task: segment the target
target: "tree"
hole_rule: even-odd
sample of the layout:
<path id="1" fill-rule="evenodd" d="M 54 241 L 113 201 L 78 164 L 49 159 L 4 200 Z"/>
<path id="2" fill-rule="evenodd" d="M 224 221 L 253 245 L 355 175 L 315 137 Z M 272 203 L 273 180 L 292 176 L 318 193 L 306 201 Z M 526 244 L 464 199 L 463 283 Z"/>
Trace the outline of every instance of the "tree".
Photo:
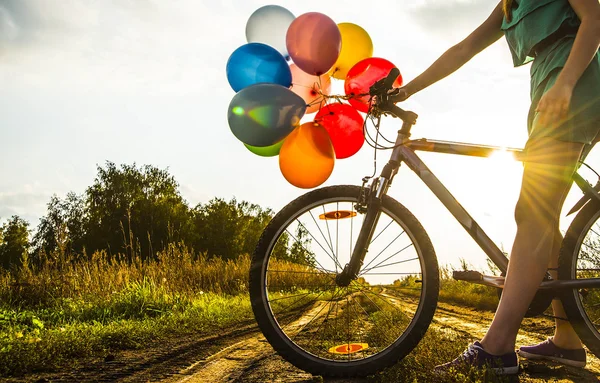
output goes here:
<path id="1" fill-rule="evenodd" d="M 144 258 L 151 257 L 170 243 L 184 241 L 190 237 L 191 227 L 189 208 L 179 193 L 177 181 L 167 171 L 148 165 L 139 168 L 135 165 L 122 165 L 118 169 L 113 162 L 106 162 L 106 168 L 98 167 L 98 174 L 93 184 L 86 191 L 86 243 L 90 251 L 106 249 L 111 253 L 122 253 L 130 255 L 137 251 Z"/>
<path id="2" fill-rule="evenodd" d="M 239 255 L 252 253 L 264 228 L 272 217 L 272 211 L 244 201 L 240 202 L 234 199 L 228 202 L 218 197 L 191 210 L 178 191 L 179 185 L 167 171 L 150 166 L 122 165 L 118 168 L 113 162 L 107 162 L 105 167 L 98 167 L 95 181 L 81 196 L 70 192 L 64 200 L 54 196 L 49 201 L 47 214 L 41 219 L 33 240 L 36 253 L 78 255 L 84 253 L 90 254 L 99 250 L 106 250 L 110 254 L 140 255 L 144 258 L 154 257 L 156 253 L 171 243 L 182 242 L 196 250 L 228 259 L 236 259 Z M 289 256 L 288 237 L 284 232 L 281 245 L 276 246 L 275 253 L 282 258 Z"/>
<path id="3" fill-rule="evenodd" d="M 315 257 L 314 253 L 310 251 L 311 247 L 311 240 L 309 237 L 309 233 L 304 226 L 298 225 L 296 230 L 292 238 L 292 244 L 288 251 L 282 257 L 280 254 L 279 258 L 295 263 L 308 266 L 316 266 Z M 288 239 L 284 238 L 287 244 Z M 281 237 L 278 241 L 282 241 Z"/>
<path id="4" fill-rule="evenodd" d="M 193 217 L 195 237 L 193 247 L 197 250 L 228 259 L 234 259 L 243 254 L 252 254 L 262 232 L 272 216 L 272 211 L 264 210 L 258 205 L 247 202 L 238 202 L 235 198 L 228 202 L 216 197 L 204 205 L 200 204 L 193 210 Z"/>
<path id="5" fill-rule="evenodd" d="M 59 250 L 67 254 L 82 254 L 85 248 L 86 234 L 86 213 L 84 197 L 71 192 L 67 194 L 66 198 L 62 200 L 55 195 L 51 197 L 50 201 L 47 206 L 48 210 L 47 214 L 41 218 L 35 234 L 33 238 L 34 249 L 34 253 L 38 253 L 43 250 L 47 254 L 52 254 L 55 250 Z"/>
<path id="6" fill-rule="evenodd" d="M 7 222 L 0 227 L 0 262 L 2 267 L 7 268 L 20 265 L 22 257 L 29 251 L 29 235 L 28 222 L 15 215 Z"/>

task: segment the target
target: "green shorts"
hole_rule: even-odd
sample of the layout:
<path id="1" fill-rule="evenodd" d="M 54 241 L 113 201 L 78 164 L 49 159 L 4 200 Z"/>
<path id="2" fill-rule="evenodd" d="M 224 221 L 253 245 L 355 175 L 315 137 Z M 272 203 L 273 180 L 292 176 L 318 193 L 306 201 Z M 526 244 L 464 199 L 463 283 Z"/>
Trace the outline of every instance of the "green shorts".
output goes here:
<path id="1" fill-rule="evenodd" d="M 578 142 L 586 144 L 593 144 L 598 136 L 600 139 L 600 56 L 598 52 L 577 83 L 574 89 L 567 118 L 562 122 L 549 127 L 534 124 L 538 114 L 535 110 L 541 98 L 555 83 L 567 59 L 574 41 L 574 36 L 568 36 L 558 41 L 539 53 L 533 62 L 531 69 L 531 97 L 532 103 L 529 111 L 528 122 L 529 139 L 537 137 L 551 137 L 561 141 Z"/>

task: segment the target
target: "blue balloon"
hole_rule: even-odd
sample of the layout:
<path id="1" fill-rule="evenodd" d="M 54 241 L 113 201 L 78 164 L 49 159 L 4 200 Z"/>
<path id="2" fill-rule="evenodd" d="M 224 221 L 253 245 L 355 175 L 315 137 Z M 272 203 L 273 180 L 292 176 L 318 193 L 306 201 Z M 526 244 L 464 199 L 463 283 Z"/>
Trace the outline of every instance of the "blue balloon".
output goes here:
<path id="1" fill-rule="evenodd" d="M 242 46 L 235 50 L 229 58 L 226 66 L 227 78 L 233 90 L 237 92 L 251 85 L 259 83 L 267 83 L 278 84 L 285 87 L 290 87 L 292 82 L 292 75 L 288 64 L 283 56 L 274 48 L 262 43 L 250 43 Z"/>
<path id="2" fill-rule="evenodd" d="M 272 145 L 284 139 L 300 122 L 306 111 L 306 103 L 302 98 L 289 89 L 281 85 L 261 83 L 253 85 L 243 89 L 234 96 L 228 108 L 228 120 L 231 131 L 239 140 L 250 146 L 263 147 Z"/>

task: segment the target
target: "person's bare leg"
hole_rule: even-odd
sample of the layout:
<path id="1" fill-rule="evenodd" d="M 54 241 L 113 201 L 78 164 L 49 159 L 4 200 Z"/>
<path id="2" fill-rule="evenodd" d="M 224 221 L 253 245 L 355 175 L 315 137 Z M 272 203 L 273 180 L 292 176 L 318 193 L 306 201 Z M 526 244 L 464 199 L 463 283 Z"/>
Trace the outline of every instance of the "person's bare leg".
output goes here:
<path id="1" fill-rule="evenodd" d="M 554 336 L 552 337 L 552 341 L 557 347 L 568 349 L 579 349 L 583 347 L 582 343 L 572 326 L 567 320 L 559 319 L 558 318 L 566 318 L 566 314 L 560 299 L 554 299 L 552 302 L 552 307 L 554 315 L 557 319 L 555 319 L 556 326 Z M 557 269 L 559 253 L 563 237 L 561 233 L 557 232 L 554 239 L 549 267 L 551 269 Z M 555 270 L 551 270 L 550 273 L 555 280 L 557 277 L 557 273 Z"/>
<path id="2" fill-rule="evenodd" d="M 520 196 L 515 211 L 515 217 L 517 224 L 517 232 L 511 253 L 503 294 L 491 325 L 481 342 L 485 350 L 492 354 L 499 355 L 514 351 L 516 337 L 522 320 L 543 278 L 549 263 L 554 241 L 559 232 L 558 224 L 561 204 L 572 183 L 571 178 L 576 166 L 583 144 L 563 142 L 548 138 L 540 138 L 527 144 L 527 160 L 524 170 Z"/>

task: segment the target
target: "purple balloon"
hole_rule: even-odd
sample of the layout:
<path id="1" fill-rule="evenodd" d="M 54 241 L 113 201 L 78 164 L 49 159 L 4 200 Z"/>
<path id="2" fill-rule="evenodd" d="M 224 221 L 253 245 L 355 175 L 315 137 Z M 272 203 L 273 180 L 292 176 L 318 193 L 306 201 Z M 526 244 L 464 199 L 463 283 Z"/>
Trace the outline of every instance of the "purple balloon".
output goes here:
<path id="1" fill-rule="evenodd" d="M 328 72 L 338 59 L 341 49 L 341 35 L 338 27 L 334 21 L 326 15 L 315 12 L 310 12 L 297 17 L 291 24 L 287 32 L 286 39 L 286 44 L 288 52 L 294 63 L 305 72 L 311 74 L 319 76 Z"/>

